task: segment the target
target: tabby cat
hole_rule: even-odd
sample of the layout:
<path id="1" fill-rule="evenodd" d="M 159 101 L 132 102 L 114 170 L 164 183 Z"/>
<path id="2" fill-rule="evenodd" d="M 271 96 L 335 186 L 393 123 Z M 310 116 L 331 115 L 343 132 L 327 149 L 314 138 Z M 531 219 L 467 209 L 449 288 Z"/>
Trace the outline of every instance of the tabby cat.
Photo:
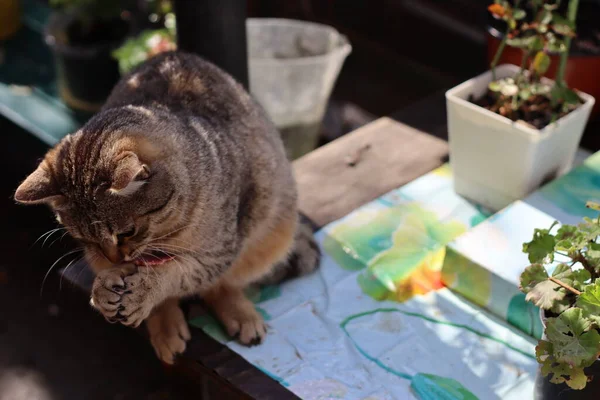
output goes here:
<path id="1" fill-rule="evenodd" d="M 253 305 L 244 295 L 244 288 L 253 283 L 276 282 L 288 276 L 309 273 L 317 267 L 320 255 L 309 226 L 299 222 L 295 182 L 279 134 L 263 110 L 231 76 L 199 57 L 181 52 L 171 52 L 156 56 L 122 79 L 115 88 L 103 109 L 77 132 L 67 136 L 47 154 L 39 166 L 17 189 L 14 199 L 25 204 L 47 203 L 71 235 L 83 245 L 87 261 L 96 274 L 90 303 L 110 321 L 136 327 L 145 321 L 154 347 L 160 359 L 171 364 L 176 354 L 183 352 L 190 333 L 177 300 L 186 296 L 201 295 L 221 321 L 229 334 L 244 344 L 260 343 L 266 334 L 265 324 Z"/>

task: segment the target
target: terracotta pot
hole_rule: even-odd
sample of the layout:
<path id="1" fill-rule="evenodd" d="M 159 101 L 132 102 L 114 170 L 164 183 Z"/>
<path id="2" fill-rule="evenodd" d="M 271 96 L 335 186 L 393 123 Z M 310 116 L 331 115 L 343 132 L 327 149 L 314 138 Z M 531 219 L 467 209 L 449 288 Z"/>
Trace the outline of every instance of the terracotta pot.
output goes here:
<path id="1" fill-rule="evenodd" d="M 19 0 L 2 0 L 0 3 L 0 41 L 8 38 L 18 31 L 21 25 L 21 13 L 20 9 Z"/>

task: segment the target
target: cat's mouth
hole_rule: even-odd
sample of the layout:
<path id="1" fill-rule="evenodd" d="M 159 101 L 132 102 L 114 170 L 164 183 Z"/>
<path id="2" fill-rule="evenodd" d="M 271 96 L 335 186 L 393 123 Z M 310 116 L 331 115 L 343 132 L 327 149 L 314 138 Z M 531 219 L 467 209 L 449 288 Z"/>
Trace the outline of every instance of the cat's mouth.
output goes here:
<path id="1" fill-rule="evenodd" d="M 134 265 L 139 267 L 148 266 L 158 266 L 164 264 L 169 261 L 173 260 L 176 256 L 160 251 L 149 251 L 151 252 L 146 252 L 132 261 Z"/>

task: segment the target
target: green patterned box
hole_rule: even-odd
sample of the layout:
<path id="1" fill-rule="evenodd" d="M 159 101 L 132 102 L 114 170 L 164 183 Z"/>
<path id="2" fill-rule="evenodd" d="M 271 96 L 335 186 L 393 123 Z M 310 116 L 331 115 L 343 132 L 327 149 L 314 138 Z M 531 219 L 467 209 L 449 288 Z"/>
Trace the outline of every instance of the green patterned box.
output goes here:
<path id="1" fill-rule="evenodd" d="M 551 216 L 558 221 L 564 224 L 576 225 L 586 216 L 592 218 L 597 216 L 597 213 L 593 210 L 586 208 L 587 201 L 600 201 L 600 152 L 597 152 L 567 174 L 551 182 L 540 189 L 523 201 Z"/>
<path id="2" fill-rule="evenodd" d="M 522 271 L 529 263 L 526 255 L 521 251 L 523 243 L 529 241 L 535 228 L 549 227 L 556 219 L 519 200 L 456 239 L 447 246 L 446 256 L 442 270 L 442 280 L 447 287 L 488 310 L 530 335 L 540 338 L 542 331 L 538 308 L 525 301 L 525 295 L 518 290 L 519 278 Z"/>
<path id="3" fill-rule="evenodd" d="M 522 243 L 530 241 L 535 228 L 549 228 L 554 221 L 566 224 L 578 224 L 584 216 L 593 217 L 597 215 L 595 211 L 587 209 L 585 205 L 588 200 L 600 200 L 600 151 L 588 158 L 580 165 L 567 174 L 549 183 L 522 201 L 514 203 L 453 241 L 447 246 L 446 255 L 442 269 L 442 282 L 454 291 L 495 314 L 530 335 L 539 338 L 542 330 L 537 307 L 525 302 L 525 296 L 518 290 L 519 276 L 522 271 L 529 263 L 526 255 L 522 253 Z"/>

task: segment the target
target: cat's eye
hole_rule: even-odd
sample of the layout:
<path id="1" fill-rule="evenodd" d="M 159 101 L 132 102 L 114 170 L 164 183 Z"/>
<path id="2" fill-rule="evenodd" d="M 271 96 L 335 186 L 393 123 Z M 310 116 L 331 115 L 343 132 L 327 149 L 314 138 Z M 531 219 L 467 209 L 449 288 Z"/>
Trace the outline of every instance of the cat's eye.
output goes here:
<path id="1" fill-rule="evenodd" d="M 118 242 L 122 242 L 126 239 L 128 239 L 132 237 L 136 234 L 136 230 L 135 226 L 125 232 L 118 234 L 117 237 Z"/>

